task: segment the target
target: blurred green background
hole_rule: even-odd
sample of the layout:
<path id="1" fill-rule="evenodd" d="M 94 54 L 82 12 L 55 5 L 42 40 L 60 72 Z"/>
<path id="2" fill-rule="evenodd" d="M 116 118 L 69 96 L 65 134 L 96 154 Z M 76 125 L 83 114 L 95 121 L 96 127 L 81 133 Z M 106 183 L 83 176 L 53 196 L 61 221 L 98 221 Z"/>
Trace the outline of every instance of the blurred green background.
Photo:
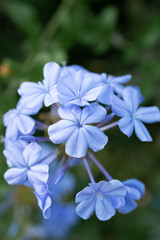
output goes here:
<path id="1" fill-rule="evenodd" d="M 18 99 L 17 89 L 22 81 L 39 81 L 43 79 L 42 71 L 44 64 L 50 61 L 55 61 L 61 64 L 65 61 L 69 64 L 78 64 L 90 70 L 98 73 L 105 72 L 115 75 L 129 74 L 133 75 L 132 85 L 139 85 L 145 98 L 144 105 L 155 105 L 160 106 L 160 0 L 120 0 L 49 0 L 0 0 L 0 7 L 0 129 L 3 136 L 5 130 L 2 125 L 2 115 L 11 108 L 14 108 Z M 82 221 L 75 227 L 68 238 L 72 240 L 105 240 L 160 240 L 160 138 L 159 124 L 147 126 L 154 139 L 153 143 L 142 143 L 134 135 L 129 139 L 120 133 L 118 129 L 108 131 L 109 142 L 104 150 L 96 155 L 114 178 L 122 180 L 129 178 L 137 178 L 146 184 L 146 194 L 140 202 L 138 208 L 132 213 L 125 215 L 118 214 L 107 222 L 100 222 L 93 216 L 89 221 Z M 36 214 L 40 211 L 31 191 L 27 188 L 8 186 L 2 177 L 7 167 L 2 153 L 3 143 L 0 147 L 1 152 L 0 159 L 0 239 L 22 239 L 26 227 L 37 221 Z M 77 172 L 77 192 L 89 183 L 87 175 L 81 180 L 81 172 Z M 15 219 L 19 222 L 20 228 L 16 234 L 12 234 L 11 223 L 13 228 Z M 12 192 L 11 206 L 6 206 L 4 202 Z M 97 180 L 102 180 L 101 174 L 93 168 Z"/>

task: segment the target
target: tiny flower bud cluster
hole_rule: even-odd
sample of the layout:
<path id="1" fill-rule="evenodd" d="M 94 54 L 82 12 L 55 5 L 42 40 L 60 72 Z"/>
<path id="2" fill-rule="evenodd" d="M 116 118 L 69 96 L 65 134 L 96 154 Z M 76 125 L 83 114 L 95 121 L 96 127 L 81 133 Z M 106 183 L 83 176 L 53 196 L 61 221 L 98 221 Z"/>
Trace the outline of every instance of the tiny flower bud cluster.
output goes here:
<path id="1" fill-rule="evenodd" d="M 43 70 L 44 80 L 38 83 L 32 82 L 23 82 L 18 90 L 20 98 L 16 108 L 8 111 L 3 118 L 3 122 L 6 127 L 6 132 L 4 140 L 5 146 L 4 154 L 6 158 L 9 168 L 4 175 L 5 180 L 10 184 L 22 184 L 34 189 L 34 193 L 38 201 L 38 205 L 42 211 L 45 219 L 49 218 L 52 214 L 52 206 L 56 205 L 54 194 L 56 185 L 59 184 L 64 177 L 67 169 L 78 162 L 83 163 L 90 179 L 89 186 L 86 187 L 76 195 L 76 211 L 79 216 L 84 219 L 88 219 L 94 212 L 99 220 L 104 221 L 109 219 L 116 214 L 116 210 L 120 213 L 128 213 L 136 208 L 137 204 L 134 200 L 139 200 L 143 195 L 145 191 L 144 184 L 138 180 L 134 179 L 130 179 L 123 182 L 112 178 L 93 153 L 101 150 L 107 145 L 108 137 L 104 132 L 113 127 L 118 126 L 121 132 L 129 137 L 135 132 L 136 136 L 143 142 L 152 141 L 152 137 L 143 123 L 152 123 L 160 121 L 160 111 L 156 106 L 148 107 L 139 107 L 143 99 L 138 87 L 128 86 L 123 85 L 130 81 L 132 75 L 126 75 L 117 77 L 109 76 L 105 73 L 99 74 L 90 72 L 82 67 L 76 65 L 60 67 L 56 62 L 50 62 L 45 65 Z M 90 169 L 90 161 L 94 163 L 104 175 L 105 180 L 97 183 Z M 43 149 L 40 147 L 41 142 L 51 143 L 53 150 L 48 154 L 44 155 Z M 40 113 L 45 116 L 43 123 L 39 118 Z M 110 123 L 114 117 L 119 117 L 119 119 Z M 48 107 L 48 111 L 42 111 Z M 35 119 L 31 116 L 36 115 Z"/>

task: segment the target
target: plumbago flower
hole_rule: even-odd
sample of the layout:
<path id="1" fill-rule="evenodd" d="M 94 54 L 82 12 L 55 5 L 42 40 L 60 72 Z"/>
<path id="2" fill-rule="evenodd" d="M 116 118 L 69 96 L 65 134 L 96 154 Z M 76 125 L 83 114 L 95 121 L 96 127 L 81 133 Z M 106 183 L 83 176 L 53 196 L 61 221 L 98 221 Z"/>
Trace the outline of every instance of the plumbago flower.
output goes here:
<path id="1" fill-rule="evenodd" d="M 110 182 L 102 181 L 98 183 L 89 183 L 89 187 L 84 188 L 83 190 L 76 195 L 76 203 L 79 203 L 76 209 L 77 214 L 84 219 L 87 219 L 93 214 L 94 210 L 98 219 L 104 221 L 109 219 L 113 216 L 115 215 L 115 209 L 110 198 L 111 197 L 115 198 L 124 197 L 126 194 L 126 190 L 124 186 L 120 181 L 116 180 L 111 180 Z"/>
<path id="2" fill-rule="evenodd" d="M 75 166 L 80 168 L 83 164 L 90 178 L 89 185 L 76 195 L 76 212 L 82 219 L 88 219 L 94 212 L 99 220 L 106 221 L 115 215 L 116 210 L 120 213 L 128 213 L 137 207 L 136 199 L 138 200 L 144 195 L 145 189 L 144 184 L 138 180 L 134 179 L 130 179 L 123 182 L 113 179 L 103 166 L 93 154 L 90 149 L 94 152 L 102 150 L 108 142 L 108 138 L 104 132 L 118 125 L 121 131 L 129 137 L 131 136 L 134 129 L 138 138 L 142 141 L 151 141 L 152 139 L 148 131 L 143 123 L 152 123 L 160 121 L 160 114 L 159 110 L 156 106 L 148 107 L 138 107 L 143 98 L 138 87 L 122 86 L 132 79 L 130 75 L 125 75 L 117 77 L 101 74 L 93 73 L 78 65 L 66 66 L 60 67 L 57 63 L 51 62 L 45 65 L 43 70 L 44 78 L 43 82 L 23 82 L 18 90 L 18 92 L 21 96 L 16 108 L 9 111 L 3 116 L 3 122 L 6 127 L 6 134 L 4 138 L 5 148 L 4 152 L 9 168 L 3 176 L 9 184 L 23 184 L 34 189 L 35 196 L 45 219 L 49 218 L 54 219 L 54 206 L 58 206 L 63 196 L 62 192 L 69 193 L 67 185 L 62 180 L 64 179 L 67 169 Z M 94 163 L 104 175 L 105 179 L 97 183 L 90 168 L 90 162 Z M 39 109 L 46 118 L 43 122 L 39 121 Z M 114 119 L 115 115 L 121 118 L 117 121 L 110 122 Z M 45 146 L 41 149 L 40 144 L 45 141 Z M 30 117 L 36 114 L 36 120 Z M 49 106 L 48 111 L 42 109 Z M 46 151 L 49 145 L 51 149 Z M 69 219 L 65 216 L 61 217 L 65 219 Z"/>
<path id="3" fill-rule="evenodd" d="M 31 108 L 29 108 L 23 105 L 21 101 L 19 101 L 17 105 L 16 109 L 12 109 L 7 112 L 3 117 L 3 122 L 5 127 L 6 126 L 7 127 L 6 132 L 6 138 L 13 140 L 17 140 L 18 136 L 24 134 L 29 134 L 34 132 L 35 122 L 29 115 L 33 115 L 35 114 L 35 110 Z"/>
<path id="4" fill-rule="evenodd" d="M 98 127 L 87 125 L 91 123 L 96 123 L 101 121 L 105 118 L 106 114 L 106 110 L 101 106 L 96 103 L 92 103 L 81 110 L 78 106 L 74 105 L 67 106 L 63 106 L 59 107 L 58 112 L 61 118 L 64 119 L 50 126 L 48 129 L 49 136 L 52 142 L 57 144 L 61 143 L 66 142 L 65 149 L 66 153 L 71 156 L 80 158 L 86 155 L 87 149 L 89 146 L 95 152 L 103 149 L 106 144 L 108 140 L 108 138 Z"/>
<path id="5" fill-rule="evenodd" d="M 38 83 L 30 82 L 23 82 L 18 90 L 19 95 L 21 95 L 21 100 L 27 107 L 35 109 L 38 112 L 42 107 L 44 101 L 45 106 L 47 107 L 54 103 L 58 102 L 57 89 L 57 82 L 60 76 L 60 66 L 54 62 L 50 62 L 45 65 L 43 70 L 44 78 L 43 83 L 39 82 Z"/>
<path id="6" fill-rule="evenodd" d="M 115 94 L 116 93 L 121 96 L 124 88 L 125 87 L 121 84 L 124 84 L 130 81 L 132 77 L 130 74 L 118 77 L 113 76 L 109 75 L 109 77 L 107 74 L 103 73 L 104 74 L 101 74 L 103 81 L 102 80 L 103 87 L 101 92 L 98 97 L 98 101 L 102 103 L 107 105 L 111 105 L 112 103 L 112 99 Z"/>
<path id="7" fill-rule="evenodd" d="M 88 101 L 95 101 L 100 93 L 102 89 L 101 82 L 102 80 L 99 74 L 89 73 L 87 71 L 83 70 L 76 71 L 74 67 L 74 72 L 72 69 L 72 71 L 68 69 L 68 74 L 67 74 L 58 81 L 57 87 L 59 95 L 59 100 L 61 104 L 75 104 L 79 106 L 84 106 L 89 105 Z"/>
<path id="8" fill-rule="evenodd" d="M 5 180 L 10 184 L 22 184 L 31 186 L 35 183 L 39 182 L 43 182 L 46 183 L 48 179 L 48 172 L 49 168 L 48 165 L 40 163 L 39 160 L 41 156 L 42 153 L 41 148 L 37 143 L 30 143 L 25 149 L 23 152 L 17 147 L 16 149 L 16 146 L 12 147 L 10 146 L 5 149 L 4 154 L 9 161 L 12 165 L 12 168 L 8 169 L 4 176 Z"/>
<path id="9" fill-rule="evenodd" d="M 134 129 L 135 129 L 135 133 L 138 138 L 142 141 L 147 141 L 149 142 L 153 140 L 144 124 L 142 122 L 146 123 L 150 123 L 159 122 L 160 120 L 160 113 L 159 109 L 155 106 L 149 107 L 142 107 L 138 108 L 139 105 L 141 101 L 141 99 L 139 96 L 139 91 L 137 91 L 137 89 L 130 87 L 126 87 L 123 92 L 122 94 L 123 98 L 123 100 L 122 100 L 116 96 L 114 96 L 112 103 L 112 110 L 117 116 L 122 117 L 119 121 L 118 124 L 120 129 L 123 133 L 129 137 L 132 135 Z"/>

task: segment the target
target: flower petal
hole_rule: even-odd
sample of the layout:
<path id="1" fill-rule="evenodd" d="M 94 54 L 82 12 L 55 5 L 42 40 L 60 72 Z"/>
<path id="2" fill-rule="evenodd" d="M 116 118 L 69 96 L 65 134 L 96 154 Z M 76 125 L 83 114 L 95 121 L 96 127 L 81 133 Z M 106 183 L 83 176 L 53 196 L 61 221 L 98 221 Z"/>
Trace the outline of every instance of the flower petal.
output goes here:
<path id="1" fill-rule="evenodd" d="M 91 197 L 91 194 L 92 196 L 95 192 L 94 189 L 88 186 L 86 187 L 76 195 L 76 198 L 75 202 L 78 203 L 87 199 Z"/>
<path id="2" fill-rule="evenodd" d="M 22 114 L 18 116 L 20 117 L 18 118 L 17 119 L 17 125 L 20 132 L 24 134 L 28 134 L 32 132 L 35 125 L 35 121 L 30 117 Z"/>
<path id="3" fill-rule="evenodd" d="M 32 143 L 31 143 L 27 146 L 23 152 L 23 156 L 25 160 L 27 166 L 31 166 L 30 167 L 34 165 L 39 161 L 42 156 L 42 151 L 41 147 L 36 143 L 34 142 Z"/>
<path id="4" fill-rule="evenodd" d="M 98 101 L 102 103 L 107 105 L 111 105 L 112 103 L 112 99 L 114 95 L 114 91 L 113 89 L 109 84 L 105 83 L 101 92 L 98 97 Z"/>
<path id="5" fill-rule="evenodd" d="M 132 199 L 130 198 L 129 194 L 126 194 L 125 201 L 125 205 L 119 208 L 118 211 L 119 213 L 126 214 L 132 211 L 137 207 L 137 203 Z"/>
<path id="6" fill-rule="evenodd" d="M 104 148 L 104 147 L 107 143 L 108 141 L 108 137 L 98 128 L 94 126 L 86 125 L 83 126 L 83 131 L 87 140 L 88 144 L 88 147 L 92 149 L 92 150 L 96 152 Z"/>
<path id="7" fill-rule="evenodd" d="M 61 106 L 58 108 L 58 112 L 59 116 L 63 119 L 69 120 L 73 122 L 78 123 L 80 122 L 81 112 L 81 111 L 80 107 L 79 107 L 75 105 L 72 104 L 68 106 Z"/>
<path id="8" fill-rule="evenodd" d="M 113 216 L 115 215 L 115 209 L 113 207 L 111 202 L 108 197 L 107 197 L 100 195 L 97 194 L 96 204 L 95 208 L 95 212 L 98 219 L 102 221 L 105 221 L 109 219 Z"/>
<path id="9" fill-rule="evenodd" d="M 9 169 L 5 172 L 4 177 L 8 184 L 12 185 L 23 184 L 24 184 L 27 178 L 27 169 L 25 168 L 12 168 L 10 169 Z"/>
<path id="10" fill-rule="evenodd" d="M 77 207 L 76 208 L 76 212 L 80 217 L 84 219 L 88 219 L 93 213 L 95 208 L 96 198 L 95 200 L 95 195 L 92 195 L 91 197 L 86 200 L 83 201 L 79 203 Z"/>
<path id="11" fill-rule="evenodd" d="M 33 185 L 36 184 L 38 182 L 40 182 L 47 183 L 48 177 L 48 173 L 49 169 L 48 165 L 44 164 L 38 164 L 33 166 L 29 169 L 31 170 L 28 170 L 27 174 L 28 178 L 32 185 L 33 183 Z"/>
<path id="12" fill-rule="evenodd" d="M 25 163 L 23 157 L 22 151 L 14 144 L 12 143 L 10 143 L 3 152 L 4 154 L 4 155 L 9 162 L 11 162 L 12 166 L 19 168 L 21 168 L 25 167 Z"/>
<path id="13" fill-rule="evenodd" d="M 45 86 L 46 90 L 50 90 L 52 86 L 56 84 L 60 76 L 60 66 L 56 63 L 54 62 L 50 62 L 46 64 L 45 65 L 43 69 L 43 72 L 45 80 Z"/>
<path id="14" fill-rule="evenodd" d="M 20 86 L 18 90 L 19 95 L 32 96 L 37 96 L 42 94 L 46 91 L 45 90 L 42 84 L 40 84 L 32 82 L 23 82 Z"/>
<path id="15" fill-rule="evenodd" d="M 10 110 L 6 113 L 3 115 L 3 123 L 5 127 L 9 125 L 12 120 L 15 119 L 16 115 L 17 117 L 17 110 L 16 109 L 12 109 Z"/>
<path id="16" fill-rule="evenodd" d="M 130 115 L 130 110 L 129 108 L 124 101 L 122 101 L 119 97 L 115 96 L 113 96 L 112 101 L 112 112 L 116 114 L 117 116 L 122 117 L 129 117 Z"/>
<path id="17" fill-rule="evenodd" d="M 145 126 L 141 121 L 134 119 L 135 133 L 138 138 L 142 141 L 145 142 L 151 142 L 152 140 L 152 138 L 150 134 Z"/>
<path id="18" fill-rule="evenodd" d="M 136 179 L 129 179 L 125 181 L 123 181 L 123 183 L 127 188 L 127 192 L 129 193 L 130 197 L 136 200 L 139 200 L 145 192 L 145 185 L 140 181 Z"/>
<path id="19" fill-rule="evenodd" d="M 67 141 L 68 139 L 72 134 L 77 127 L 77 126 L 74 122 L 66 120 L 60 120 L 60 121 L 50 126 L 49 125 L 48 131 L 49 137 L 52 142 L 56 144 L 62 143 Z"/>
<path id="20" fill-rule="evenodd" d="M 127 75 L 119 76 L 109 76 L 109 81 L 113 83 L 117 83 L 124 84 L 130 81 L 132 77 L 130 74 L 125 74 Z"/>
<path id="21" fill-rule="evenodd" d="M 12 120 L 8 125 L 6 129 L 5 137 L 12 140 L 17 140 L 19 132 L 18 130 L 17 123 L 17 118 L 16 118 Z"/>
<path id="22" fill-rule="evenodd" d="M 84 133 L 82 129 L 83 128 L 76 128 L 72 134 L 67 141 L 65 146 L 65 150 L 68 155 L 74 157 L 79 157 L 77 158 L 84 157 L 86 154 L 88 146 L 86 138 Z"/>
<path id="23" fill-rule="evenodd" d="M 142 121 L 146 123 L 150 123 L 159 122 L 160 120 L 160 112 L 158 108 L 159 107 L 153 106 L 151 107 L 141 107 L 135 112 L 134 117 L 137 119 Z"/>
<path id="24" fill-rule="evenodd" d="M 134 113 L 137 109 L 141 101 L 140 100 L 140 94 L 141 96 L 139 89 L 137 89 L 133 87 L 126 87 L 123 92 L 123 98 L 125 102 L 129 108 L 131 113 Z"/>
<path id="25" fill-rule="evenodd" d="M 132 135 L 134 127 L 133 119 L 129 117 L 125 117 L 121 119 L 118 121 L 118 124 L 121 131 L 122 132 L 129 137 Z"/>
<path id="26" fill-rule="evenodd" d="M 104 108 L 97 103 L 92 103 L 88 106 L 87 106 L 82 110 L 81 119 L 82 124 L 94 123 L 101 122 L 106 116 L 106 112 L 105 108 Z"/>
<path id="27" fill-rule="evenodd" d="M 124 184 L 117 180 L 112 180 L 108 182 L 104 181 L 101 181 L 100 184 L 100 189 L 99 191 L 104 194 L 111 197 L 124 197 L 126 193 L 126 190 Z"/>

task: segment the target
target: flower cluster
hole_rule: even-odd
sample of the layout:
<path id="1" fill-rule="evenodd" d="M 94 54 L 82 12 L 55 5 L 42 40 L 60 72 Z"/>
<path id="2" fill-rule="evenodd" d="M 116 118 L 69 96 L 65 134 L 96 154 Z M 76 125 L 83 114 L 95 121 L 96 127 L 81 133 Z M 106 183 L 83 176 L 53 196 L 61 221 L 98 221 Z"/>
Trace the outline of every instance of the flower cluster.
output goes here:
<path id="1" fill-rule="evenodd" d="M 108 142 L 108 138 L 104 132 L 112 127 L 119 126 L 120 131 L 129 137 L 135 132 L 136 136 L 143 142 L 152 141 L 152 137 L 143 123 L 152 123 L 160 121 L 160 111 L 156 106 L 148 107 L 138 107 L 144 99 L 138 87 L 128 86 L 123 85 L 130 81 L 132 75 L 126 75 L 117 77 L 106 75 L 105 73 L 99 74 L 90 72 L 80 66 L 74 65 L 60 67 L 57 63 L 51 62 L 44 65 L 44 80 L 38 83 L 30 82 L 23 82 L 18 90 L 20 98 L 16 108 L 9 111 L 3 116 L 3 122 L 6 127 L 6 134 L 4 139 L 5 147 L 4 154 L 7 160 L 9 168 L 4 175 L 5 180 L 10 184 L 23 184 L 34 189 L 34 193 L 38 201 L 38 205 L 42 211 L 45 219 L 50 217 L 56 204 L 54 194 L 56 187 L 64 177 L 67 169 L 78 162 L 83 163 L 90 179 L 89 186 L 86 187 L 76 195 L 76 211 L 79 216 L 84 219 L 88 219 L 94 212 L 99 220 L 106 221 L 116 214 L 116 210 L 120 213 L 128 213 L 136 208 L 137 204 L 134 200 L 139 200 L 143 195 L 145 191 L 144 184 L 138 180 L 134 179 L 130 179 L 123 182 L 112 178 L 93 153 L 102 150 Z M 105 177 L 105 181 L 96 182 L 90 168 L 90 161 L 94 163 L 98 167 Z M 40 147 L 41 142 L 52 143 L 52 151 L 46 155 Z M 46 114 L 46 118 L 44 122 L 39 121 L 39 112 Z M 110 123 L 114 117 L 119 119 Z M 48 106 L 48 111 L 42 111 Z M 35 119 L 30 116 L 36 115 Z"/>

